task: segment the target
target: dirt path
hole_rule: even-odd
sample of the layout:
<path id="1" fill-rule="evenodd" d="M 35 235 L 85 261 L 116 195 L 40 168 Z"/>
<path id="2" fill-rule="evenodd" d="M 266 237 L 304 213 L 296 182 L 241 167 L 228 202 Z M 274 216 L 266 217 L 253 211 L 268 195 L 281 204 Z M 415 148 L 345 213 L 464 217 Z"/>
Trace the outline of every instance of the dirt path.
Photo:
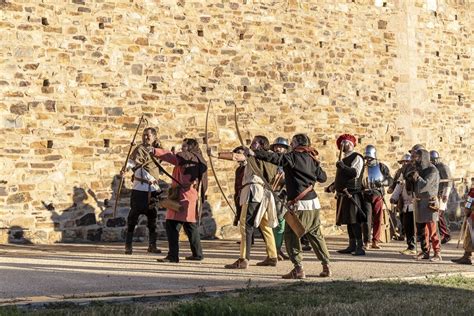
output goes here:
<path id="1" fill-rule="evenodd" d="M 189 255 L 188 243 L 181 243 L 181 253 L 182 261 L 178 264 L 159 264 L 155 259 L 164 255 L 146 255 L 144 243 L 135 245 L 135 253 L 131 256 L 123 255 L 123 244 L 102 244 L 98 245 L 72 244 L 62 244 L 43 246 L 0 245 L 0 303 L 48 301 L 82 297 L 117 297 L 133 295 L 171 295 L 241 288 L 248 286 L 250 281 L 251 286 L 264 286 L 293 281 L 282 280 L 281 275 L 289 271 L 293 266 L 287 261 L 279 263 L 278 267 L 258 267 L 254 264 L 265 257 L 262 239 L 257 241 L 252 253 L 254 258 L 248 270 L 225 270 L 222 265 L 233 262 L 237 258 L 239 246 L 235 241 L 202 241 L 206 259 L 201 262 L 189 262 L 184 260 L 184 256 Z M 328 244 L 332 257 L 332 268 L 334 276 L 330 280 L 365 280 L 373 278 L 405 277 L 462 272 L 474 272 L 474 266 L 454 265 L 449 260 L 462 254 L 462 249 L 456 249 L 456 242 L 452 241 L 442 249 L 444 261 L 440 263 L 419 262 L 398 253 L 406 245 L 402 242 L 393 242 L 384 246 L 381 250 L 369 251 L 365 257 L 358 257 L 337 254 L 335 250 L 343 248 L 346 243 L 345 237 L 329 237 Z M 305 252 L 304 267 L 309 281 L 314 282 L 329 281 L 316 277 L 322 269 L 313 252 Z M 166 248 L 165 242 L 160 242 L 161 247 Z"/>

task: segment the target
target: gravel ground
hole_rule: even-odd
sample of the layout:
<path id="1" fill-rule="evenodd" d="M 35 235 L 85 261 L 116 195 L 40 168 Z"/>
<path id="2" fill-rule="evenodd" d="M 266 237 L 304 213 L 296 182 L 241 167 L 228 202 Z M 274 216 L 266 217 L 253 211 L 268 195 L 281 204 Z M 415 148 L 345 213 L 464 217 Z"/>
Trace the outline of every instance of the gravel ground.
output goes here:
<path id="1" fill-rule="evenodd" d="M 0 304 L 18 300 L 39 300 L 43 297 L 67 298 L 97 296 L 114 296 L 153 292 L 167 294 L 216 290 L 220 288 L 224 289 L 243 288 L 247 286 L 262 286 L 294 281 L 281 279 L 281 275 L 286 273 L 293 267 L 289 261 L 280 262 L 277 267 L 258 267 L 254 264 L 265 257 L 263 241 L 257 240 L 252 252 L 253 258 L 247 270 L 225 270 L 223 265 L 234 261 L 238 256 L 239 245 L 234 241 L 203 241 L 203 247 L 206 258 L 201 262 L 184 261 L 184 256 L 190 255 L 188 243 L 180 244 L 182 260 L 179 264 L 171 264 L 157 263 L 155 259 L 164 255 L 146 255 L 146 244 L 135 244 L 134 255 L 128 256 L 123 254 L 123 244 L 72 244 L 38 245 L 0 245 Z M 345 247 L 346 239 L 342 236 L 327 238 L 332 258 L 333 277 L 329 279 L 318 278 L 321 267 L 313 252 L 305 252 L 304 268 L 307 275 L 307 281 L 315 282 L 333 280 L 365 280 L 373 278 L 404 277 L 422 276 L 429 274 L 465 272 L 474 272 L 474 266 L 454 265 L 449 260 L 462 255 L 462 249 L 456 249 L 456 240 L 442 247 L 444 261 L 439 263 L 419 262 L 397 253 L 405 248 L 404 242 L 393 242 L 383 245 L 382 249 L 368 251 L 366 257 L 357 257 L 337 254 L 335 250 Z M 166 242 L 160 241 L 159 246 L 166 249 Z"/>

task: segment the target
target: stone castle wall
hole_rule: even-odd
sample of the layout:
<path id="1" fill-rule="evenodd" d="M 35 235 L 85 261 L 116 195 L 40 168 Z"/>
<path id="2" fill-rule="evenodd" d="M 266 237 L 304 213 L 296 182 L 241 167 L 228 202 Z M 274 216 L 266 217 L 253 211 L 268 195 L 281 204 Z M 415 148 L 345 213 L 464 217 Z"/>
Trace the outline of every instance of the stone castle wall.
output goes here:
<path id="1" fill-rule="evenodd" d="M 128 207 L 130 180 L 126 184 L 120 203 L 118 219 L 111 219 L 117 184 L 116 176 L 121 167 L 140 116 L 146 115 L 149 125 L 159 128 L 159 137 L 165 148 L 178 147 L 184 137 L 204 138 L 206 108 L 212 100 L 209 141 L 215 151 L 230 149 L 239 144 L 234 127 L 234 105 L 238 110 L 239 126 L 247 141 L 257 134 L 288 137 L 297 132 L 308 133 L 321 156 L 325 168 L 333 178 L 337 153 L 334 142 L 338 134 L 349 132 L 358 136 L 361 146 L 376 144 L 381 159 L 395 171 L 397 159 L 416 142 L 440 152 L 452 169 L 455 177 L 465 177 L 474 174 L 474 163 L 470 153 L 474 142 L 472 113 L 473 89 L 474 5 L 467 1 L 388 0 L 384 1 L 296 1 L 211 0 L 207 1 L 171 0 L 84 0 L 18 1 L 0 0 L 0 241 L 17 240 L 45 243 L 64 241 L 109 241 L 122 239 Z M 211 178 L 202 227 L 203 236 L 232 237 L 237 232 L 231 225 L 233 216 Z M 217 174 L 230 198 L 233 190 L 233 162 L 217 161 Z M 319 186 L 325 225 L 330 230 L 334 222 L 334 199 Z M 146 227 L 141 223 L 136 236 L 146 236 Z M 162 237 L 164 214 L 161 210 L 158 223 Z M 429 10 L 434 2 L 436 11 Z"/>

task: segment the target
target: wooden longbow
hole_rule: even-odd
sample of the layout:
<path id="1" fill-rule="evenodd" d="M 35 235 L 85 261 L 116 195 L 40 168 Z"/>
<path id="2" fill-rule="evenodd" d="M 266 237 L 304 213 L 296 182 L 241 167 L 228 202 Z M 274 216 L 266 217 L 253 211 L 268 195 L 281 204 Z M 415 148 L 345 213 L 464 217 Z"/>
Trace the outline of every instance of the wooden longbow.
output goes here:
<path id="1" fill-rule="evenodd" d="M 205 140 L 206 152 L 208 156 L 211 169 L 217 185 L 221 193 L 232 212 L 236 215 L 236 213 L 234 209 L 228 199 L 218 179 L 217 174 L 215 170 L 213 162 L 213 158 L 208 154 L 208 150 L 209 146 L 208 141 L 208 127 L 209 115 L 212 101 L 210 99 L 209 102 L 206 114 L 205 127 Z"/>

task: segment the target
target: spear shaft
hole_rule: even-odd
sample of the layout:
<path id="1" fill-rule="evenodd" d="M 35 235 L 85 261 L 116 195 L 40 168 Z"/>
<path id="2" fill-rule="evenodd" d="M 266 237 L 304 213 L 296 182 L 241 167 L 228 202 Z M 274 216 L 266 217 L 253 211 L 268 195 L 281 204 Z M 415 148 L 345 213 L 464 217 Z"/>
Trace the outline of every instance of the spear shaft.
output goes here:
<path id="1" fill-rule="evenodd" d="M 143 114 L 140 119 L 136 130 L 129 148 L 124 164 L 121 170 L 125 170 L 128 162 L 129 157 L 131 153 L 132 149 L 135 144 L 135 140 L 142 123 L 145 119 Z M 123 186 L 124 178 L 125 177 L 121 176 L 119 185 L 118 190 L 116 196 L 114 208 L 113 213 L 113 218 L 116 218 L 116 213 L 122 187 Z"/>

